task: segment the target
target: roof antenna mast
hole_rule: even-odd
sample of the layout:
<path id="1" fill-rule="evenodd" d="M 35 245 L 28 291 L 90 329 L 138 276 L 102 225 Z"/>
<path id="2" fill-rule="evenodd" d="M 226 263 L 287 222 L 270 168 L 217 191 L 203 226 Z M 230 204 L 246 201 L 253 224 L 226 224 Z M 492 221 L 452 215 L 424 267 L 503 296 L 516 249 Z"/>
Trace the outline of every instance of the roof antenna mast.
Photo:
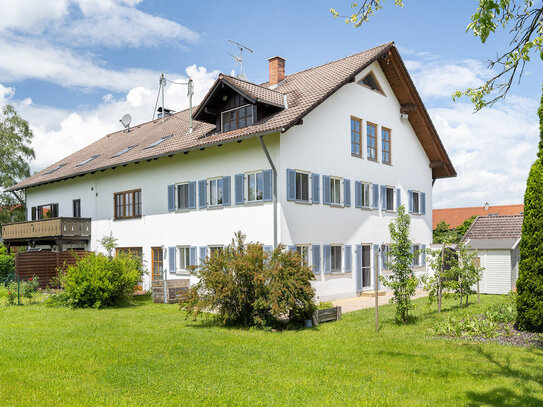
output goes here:
<path id="1" fill-rule="evenodd" d="M 229 52 L 227 53 L 230 55 L 234 58 L 236 62 L 240 64 L 240 75 L 241 79 L 245 79 L 245 81 L 247 77 L 244 73 L 243 66 L 243 51 L 245 50 L 251 52 L 249 53 L 254 53 L 254 51 L 245 46 L 244 45 L 232 40 L 226 40 L 236 45 L 239 49 L 240 51 L 240 57 L 236 56 Z"/>
<path id="2" fill-rule="evenodd" d="M 192 78 L 189 78 L 188 82 L 177 82 L 170 80 L 165 77 L 164 73 L 162 73 L 159 82 L 159 88 L 153 114 L 153 120 L 155 119 L 155 115 L 160 96 L 161 96 L 161 110 L 160 108 L 162 123 L 165 120 L 166 112 L 172 112 L 171 110 L 165 109 L 165 91 L 166 81 L 176 85 L 186 85 L 188 89 L 187 95 L 189 99 L 189 117 L 190 127 L 188 133 L 190 135 L 193 131 L 193 121 L 192 116 L 193 104 L 194 86 Z"/>

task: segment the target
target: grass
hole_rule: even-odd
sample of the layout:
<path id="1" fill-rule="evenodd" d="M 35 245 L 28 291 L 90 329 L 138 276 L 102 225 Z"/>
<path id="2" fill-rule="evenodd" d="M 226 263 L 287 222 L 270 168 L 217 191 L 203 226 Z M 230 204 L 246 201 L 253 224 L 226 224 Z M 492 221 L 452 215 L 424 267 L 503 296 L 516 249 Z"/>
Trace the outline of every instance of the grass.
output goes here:
<path id="1" fill-rule="evenodd" d="M 402 327 L 394 323 L 394 307 L 386 306 L 380 308 L 381 331 L 374 333 L 374 311 L 370 309 L 344 314 L 341 321 L 306 330 L 274 332 L 220 327 L 201 321 L 187 321 L 175 305 L 152 304 L 148 298 L 139 299 L 132 306 L 105 310 L 49 308 L 39 304 L 16 307 L 0 307 L 0 404 L 53 406 L 66 405 L 150 405 L 248 405 L 304 405 L 332 406 L 343 405 L 384 405 L 396 406 L 481 405 L 526 406 L 543 404 L 543 350 L 536 348 L 518 348 L 491 343 L 482 344 L 428 338 L 427 331 L 440 318 L 482 312 L 499 298 L 482 295 L 480 305 L 471 305 L 467 311 L 456 308 L 452 302 L 445 301 L 443 316 L 425 308 L 426 300 L 417 300 L 412 323 Z"/>

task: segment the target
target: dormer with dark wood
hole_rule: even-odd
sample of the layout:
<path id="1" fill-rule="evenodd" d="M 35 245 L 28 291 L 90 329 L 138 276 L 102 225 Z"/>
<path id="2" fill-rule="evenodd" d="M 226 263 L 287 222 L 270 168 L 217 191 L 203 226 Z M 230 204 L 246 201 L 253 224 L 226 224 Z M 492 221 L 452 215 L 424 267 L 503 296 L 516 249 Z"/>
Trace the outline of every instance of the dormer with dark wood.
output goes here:
<path id="1" fill-rule="evenodd" d="M 231 76 L 221 74 L 193 115 L 193 119 L 216 125 L 216 132 L 226 132 L 250 126 L 285 108 L 284 94 Z"/>

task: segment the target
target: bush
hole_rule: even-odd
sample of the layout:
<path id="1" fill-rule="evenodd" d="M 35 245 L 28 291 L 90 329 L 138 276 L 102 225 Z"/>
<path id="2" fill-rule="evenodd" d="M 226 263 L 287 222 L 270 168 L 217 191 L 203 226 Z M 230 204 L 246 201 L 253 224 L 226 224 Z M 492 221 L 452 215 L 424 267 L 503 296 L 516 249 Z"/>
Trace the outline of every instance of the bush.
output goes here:
<path id="1" fill-rule="evenodd" d="M 4 283 L 5 280 L 10 274 L 15 272 L 15 256 L 7 254 L 7 250 L 4 246 L 0 246 L 0 284 Z"/>
<path id="2" fill-rule="evenodd" d="M 245 326 L 270 326 L 282 319 L 293 321 L 301 321 L 310 317 L 314 310 L 314 291 L 310 284 L 314 276 L 310 268 L 302 265 L 300 256 L 296 253 L 287 252 L 281 244 L 272 252 L 265 252 L 262 245 L 257 243 L 244 244 L 245 236 L 239 231 L 230 245 L 220 252 L 213 253 L 201 267 L 192 269 L 192 273 L 200 279 L 189 291 L 188 299 L 179 305 L 188 312 L 187 316 L 196 316 L 203 312 L 215 310 L 220 322 L 224 324 L 241 324 Z"/>
<path id="3" fill-rule="evenodd" d="M 143 269 L 141 260 L 135 257 L 120 255 L 112 258 L 99 254 L 92 253 L 86 257 L 79 259 L 75 265 L 68 266 L 65 272 L 59 272 L 59 279 L 64 292 L 57 295 L 51 301 L 74 307 L 90 307 L 99 308 L 119 304 L 126 300 L 129 294 L 133 293 L 143 275 Z"/>
<path id="4" fill-rule="evenodd" d="M 540 120 L 540 140 L 538 158 L 531 168 L 524 197 L 524 216 L 522 230 L 522 239 L 520 245 L 520 253 L 519 276 L 516 284 L 518 296 L 517 301 L 517 323 L 520 329 L 531 331 L 543 332 L 543 95 L 538 113 Z"/>
<path id="5" fill-rule="evenodd" d="M 26 281 L 21 281 L 20 284 L 20 292 L 21 296 L 29 300 L 29 302 L 33 302 L 32 301 L 34 294 L 38 292 L 39 284 L 39 277 L 35 276 Z"/>

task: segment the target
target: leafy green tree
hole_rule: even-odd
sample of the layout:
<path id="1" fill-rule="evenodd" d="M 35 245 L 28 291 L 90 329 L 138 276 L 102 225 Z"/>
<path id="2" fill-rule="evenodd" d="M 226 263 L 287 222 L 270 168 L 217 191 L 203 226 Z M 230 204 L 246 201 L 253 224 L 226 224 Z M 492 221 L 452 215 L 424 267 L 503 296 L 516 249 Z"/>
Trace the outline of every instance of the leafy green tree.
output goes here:
<path id="1" fill-rule="evenodd" d="M 98 240 L 98 243 L 106 250 L 108 258 L 112 259 L 113 255 L 113 251 L 115 248 L 117 244 L 118 240 L 114 237 L 112 232 L 109 233 L 111 234 L 103 236 L 102 238 Z"/>
<path id="2" fill-rule="evenodd" d="M 2 108 L 0 115 L 0 223 L 24 220 L 24 200 L 18 199 L 12 194 L 5 192 L 5 189 L 30 176 L 30 161 L 35 158 L 35 153 L 31 145 L 33 134 L 29 126 L 28 122 L 20 117 L 11 105 L 7 105 Z"/>
<path id="3" fill-rule="evenodd" d="M 448 224 L 443 220 L 442 220 L 436 225 L 436 229 L 434 229 L 433 234 L 433 243 L 442 243 L 445 241 L 450 241 L 451 239 L 451 235 L 453 235 L 453 233 L 450 228 L 450 225 Z"/>
<path id="4" fill-rule="evenodd" d="M 540 137 L 538 157 L 531 168 L 527 182 L 527 186 L 524 197 L 524 216 L 522 230 L 522 239 L 520 245 L 520 253 L 519 276 L 516 284 L 517 290 L 517 324 L 522 329 L 532 331 L 543 332 L 543 94 L 538 112 L 540 124 Z"/>
<path id="5" fill-rule="evenodd" d="M 459 226 L 455 229 L 456 239 L 455 238 L 455 243 L 459 243 L 467 231 L 471 226 L 477 217 L 477 216 L 474 215 L 467 219 Z"/>
<path id="6" fill-rule="evenodd" d="M 476 256 L 476 253 L 464 244 L 460 242 L 457 246 L 456 250 L 457 260 L 452 262 L 452 266 L 446 274 L 447 282 L 446 286 L 454 293 L 454 296 L 460 300 L 460 305 L 462 308 L 465 298 L 465 304 L 467 307 L 469 295 L 477 293 L 473 288 L 481 278 L 482 268 L 476 267 L 474 260 Z"/>
<path id="7" fill-rule="evenodd" d="M 457 257 L 453 248 L 447 247 L 455 242 L 457 236 L 453 233 L 445 234 L 441 242 L 443 246 L 439 249 L 426 249 L 427 256 L 426 259 L 429 269 L 433 271 L 431 275 L 428 273 L 423 278 L 424 288 L 428 295 L 429 304 L 431 305 L 435 302 L 437 302 L 438 308 L 438 312 L 441 312 L 442 299 L 444 291 L 447 287 L 447 276 L 448 272 L 457 262 Z"/>
<path id="8" fill-rule="evenodd" d="M 386 262 L 386 266 L 392 273 L 388 276 L 380 276 L 380 282 L 393 290 L 393 297 L 391 301 L 396 304 L 396 318 L 399 322 L 406 323 L 408 320 L 408 311 L 413 308 L 411 298 L 415 295 L 415 291 L 419 281 L 415 276 L 411 268 L 413 262 L 414 256 L 419 254 L 411 252 L 412 244 L 410 237 L 410 225 L 411 217 L 405 212 L 405 208 L 403 205 L 398 208 L 397 217 L 389 225 L 389 229 L 391 238 L 389 248 L 389 257 L 391 260 Z"/>
<path id="9" fill-rule="evenodd" d="M 477 111 L 486 106 L 491 106 L 497 101 L 505 96 L 516 78 L 520 80 L 526 64 L 534 54 L 543 61 L 543 4 L 530 0 L 478 0 L 478 5 L 466 30 L 470 31 L 484 43 L 497 29 L 508 30 L 509 43 L 504 45 L 505 50 L 489 61 L 489 66 L 493 68 L 498 67 L 498 73 L 478 87 L 455 92 L 453 97 L 469 96 Z M 330 10 L 334 18 L 340 17 L 345 19 L 346 23 L 358 28 L 379 10 L 383 8 L 384 0 L 364 0 L 359 3 L 352 3 L 350 15 L 342 15 L 334 9 Z M 395 5 L 403 7 L 403 0 L 394 0 Z"/>

